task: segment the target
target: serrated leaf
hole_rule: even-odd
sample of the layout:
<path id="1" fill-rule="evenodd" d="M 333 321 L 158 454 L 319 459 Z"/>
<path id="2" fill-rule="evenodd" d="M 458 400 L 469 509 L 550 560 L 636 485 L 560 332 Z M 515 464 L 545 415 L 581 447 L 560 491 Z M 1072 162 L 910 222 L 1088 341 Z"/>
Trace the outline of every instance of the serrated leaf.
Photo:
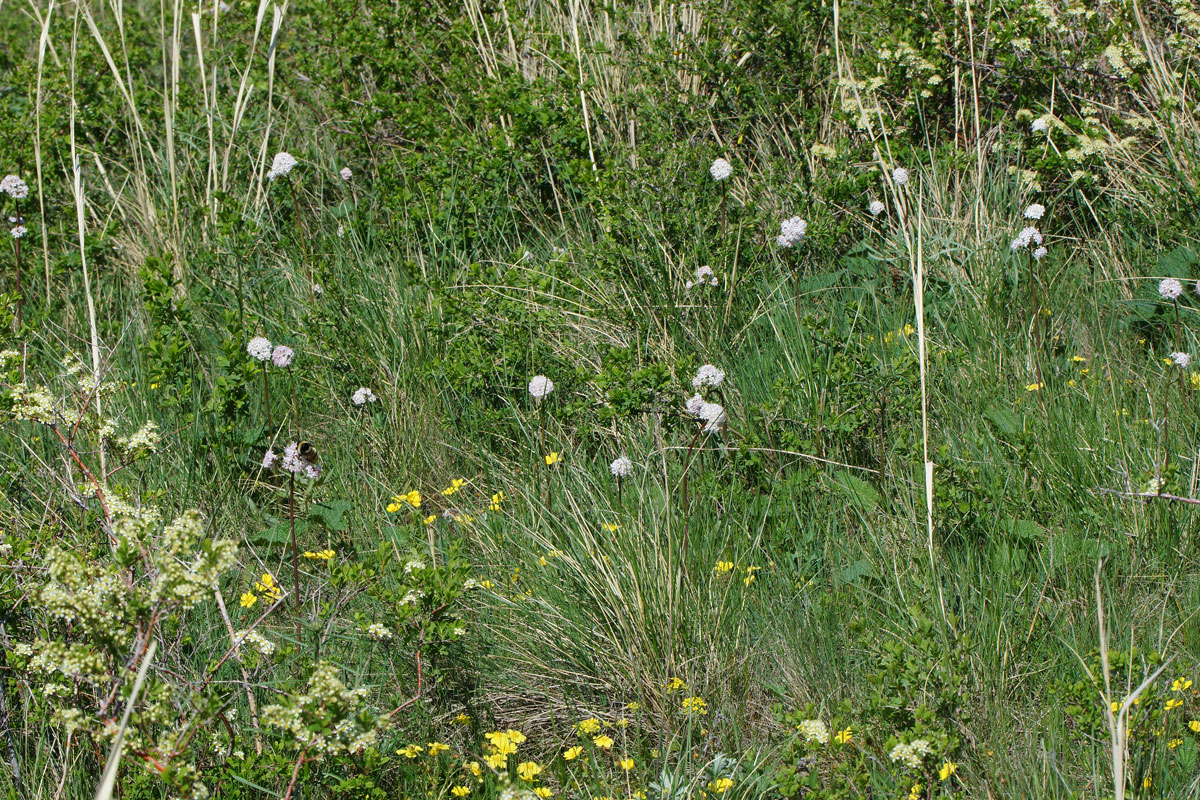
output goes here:
<path id="1" fill-rule="evenodd" d="M 875 487 L 863 480 L 849 473 L 842 473 L 833 480 L 852 501 L 857 503 L 866 511 L 872 511 L 881 503 L 881 497 Z"/>

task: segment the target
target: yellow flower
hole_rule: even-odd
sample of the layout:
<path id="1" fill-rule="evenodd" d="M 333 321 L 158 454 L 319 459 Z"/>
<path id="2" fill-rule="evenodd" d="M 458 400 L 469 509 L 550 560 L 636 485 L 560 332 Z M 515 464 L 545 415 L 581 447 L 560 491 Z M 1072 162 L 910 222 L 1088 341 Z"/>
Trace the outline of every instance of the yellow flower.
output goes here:
<path id="1" fill-rule="evenodd" d="M 240 604 L 244 608 L 249 608 L 253 606 L 257 600 L 257 596 L 250 592 L 246 592 L 241 595 Z"/>
<path id="2" fill-rule="evenodd" d="M 504 491 L 499 491 L 491 496 L 491 502 L 489 505 L 489 511 L 497 512 L 501 510 L 501 504 L 506 498 Z"/>
<path id="3" fill-rule="evenodd" d="M 424 750 L 420 745 L 410 744 L 396 751 L 398 755 L 402 755 L 410 759 L 416 758 Z"/>
<path id="4" fill-rule="evenodd" d="M 707 715 L 708 711 L 706 702 L 702 698 L 693 696 L 684 698 L 681 705 L 682 709 L 689 714 Z"/>
<path id="5" fill-rule="evenodd" d="M 503 744 L 507 744 L 511 743 L 508 734 L 502 731 L 492 731 L 484 734 L 484 738 L 488 741 L 491 746 L 495 748 Z"/>
<path id="6" fill-rule="evenodd" d="M 540 798 L 549 798 L 553 796 L 553 792 L 547 787 L 541 786 L 533 789 L 533 793 Z"/>
<path id="7" fill-rule="evenodd" d="M 1200 733 L 1200 720 L 1193 720 L 1188 722 L 1188 726 L 1193 732 Z"/>
<path id="8" fill-rule="evenodd" d="M 673 677 L 667 682 L 666 686 L 667 692 L 672 692 L 687 688 L 687 684 L 681 679 L 677 677 Z"/>
<path id="9" fill-rule="evenodd" d="M 507 766 L 507 755 L 500 753 L 495 753 L 484 757 L 484 761 L 489 766 L 496 770 L 504 770 Z"/>
<path id="10" fill-rule="evenodd" d="M 634 759 L 628 757 L 617 761 L 618 765 L 622 770 L 627 771 L 632 770 L 635 764 Z"/>
<path id="11" fill-rule="evenodd" d="M 626 728 L 629 724 L 629 720 L 624 717 L 622 717 L 617 720 L 616 725 L 619 728 Z"/>
<path id="12" fill-rule="evenodd" d="M 597 732 L 601 729 L 601 724 L 599 720 L 593 717 L 593 718 L 584 719 L 576 724 L 576 727 L 579 733 L 584 734 L 592 734 Z"/>
<path id="13" fill-rule="evenodd" d="M 561 457 L 560 453 L 556 452 L 552 452 L 544 456 L 544 461 L 547 466 L 551 466 L 561 461 Z"/>
<path id="14" fill-rule="evenodd" d="M 457 493 L 465 484 L 465 479 L 455 479 L 451 481 L 451 485 L 440 492 L 444 496 L 451 496 Z"/>
<path id="15" fill-rule="evenodd" d="M 511 741 L 515 744 L 520 744 L 526 741 L 527 737 L 520 731 L 512 729 L 507 729 L 506 734 Z"/>
<path id="16" fill-rule="evenodd" d="M 951 775 L 955 774 L 957 767 L 955 763 L 951 761 L 945 761 L 939 770 L 939 779 L 943 781 L 947 780 Z"/>
<path id="17" fill-rule="evenodd" d="M 435 756 L 442 752 L 447 751 L 451 748 L 443 743 L 438 742 L 428 743 L 428 752 L 430 756 Z"/>
<path id="18" fill-rule="evenodd" d="M 1072 361 L 1078 363 L 1085 362 L 1086 358 L 1082 356 L 1076 355 L 1072 357 Z"/>
<path id="19" fill-rule="evenodd" d="M 1182 705 L 1182 701 L 1177 699 L 1169 699 L 1166 703 L 1165 710 L 1169 711 Z"/>
<path id="20" fill-rule="evenodd" d="M 716 564 L 715 569 L 718 574 L 725 574 L 731 572 L 734 567 L 733 561 L 718 561 Z"/>
<path id="21" fill-rule="evenodd" d="M 910 322 L 903 327 L 903 331 L 904 335 L 909 336 L 913 335 L 916 332 L 914 327 Z"/>
<path id="22" fill-rule="evenodd" d="M 729 790 L 733 785 L 733 779 L 727 778 L 719 778 L 709 783 L 707 787 L 717 794 L 722 794 Z"/>
<path id="23" fill-rule="evenodd" d="M 481 773 L 481 767 L 478 761 L 472 761 L 467 763 L 463 766 L 476 777 L 480 777 Z"/>
<path id="24" fill-rule="evenodd" d="M 601 735 L 593 738 L 593 742 L 596 746 L 606 750 L 611 748 L 614 743 L 614 740 L 606 735 Z"/>
<path id="25" fill-rule="evenodd" d="M 563 758 L 568 761 L 574 760 L 581 754 L 583 750 L 582 746 L 574 746 L 567 749 L 563 754 Z"/>
<path id="26" fill-rule="evenodd" d="M 744 586 L 749 586 L 756 581 L 756 572 L 761 570 L 762 567 L 752 566 L 747 567 L 747 572 L 746 576 L 743 580 Z"/>
<path id="27" fill-rule="evenodd" d="M 539 564 L 544 567 L 544 566 L 548 566 L 548 562 L 545 556 L 543 556 L 539 558 Z"/>
<path id="28" fill-rule="evenodd" d="M 308 559 L 330 560 L 335 557 L 335 552 L 329 548 L 318 552 L 308 551 L 304 552 L 303 556 Z"/>
<path id="29" fill-rule="evenodd" d="M 470 794 L 470 789 L 469 787 L 458 785 L 460 786 L 454 786 L 451 791 L 452 795 L 456 797 L 464 797 Z"/>
<path id="30" fill-rule="evenodd" d="M 1173 750 L 1183 743 L 1183 740 L 1176 738 L 1168 742 L 1168 748 Z"/>
<path id="31" fill-rule="evenodd" d="M 461 724 L 466 724 L 470 722 L 470 716 L 465 713 L 460 713 L 454 718 L 454 722 Z"/>
<path id="32" fill-rule="evenodd" d="M 269 573 L 264 573 L 260 581 L 256 583 L 254 589 L 272 601 L 276 601 L 282 598 L 282 591 L 273 578 Z"/>
<path id="33" fill-rule="evenodd" d="M 1192 685 L 1192 681 L 1190 679 L 1182 678 L 1177 678 L 1172 685 L 1172 691 L 1179 692 L 1189 689 Z"/>
<path id="34" fill-rule="evenodd" d="M 630 711 L 636 712 L 640 707 L 639 703 L 635 701 L 626 704 L 625 708 Z"/>
<path id="35" fill-rule="evenodd" d="M 1121 704 L 1117 701 L 1111 701 L 1111 710 L 1113 714 L 1117 713 L 1119 709 Z"/>
<path id="36" fill-rule="evenodd" d="M 454 521 L 460 524 L 471 525 L 474 521 L 474 517 L 470 515 L 463 514 L 459 514 L 454 517 Z"/>
<path id="37" fill-rule="evenodd" d="M 523 781 L 532 782 L 544 769 L 534 761 L 518 763 L 517 770 L 518 775 Z"/>
<path id="38" fill-rule="evenodd" d="M 1040 382 L 1033 383 L 1027 384 L 1025 388 L 1028 392 L 1032 392 L 1039 391 L 1043 388 L 1044 384 Z"/>
<path id="39" fill-rule="evenodd" d="M 852 730 L 848 728 L 838 732 L 835 736 L 836 741 L 841 744 L 846 744 L 852 741 Z"/>
<path id="40" fill-rule="evenodd" d="M 611 533 L 616 531 L 621 528 L 620 524 L 612 523 L 603 523 L 602 526 L 604 530 Z"/>
<path id="41" fill-rule="evenodd" d="M 431 525 L 436 519 L 436 515 L 430 515 L 425 517 L 423 521 L 425 525 Z"/>
<path id="42" fill-rule="evenodd" d="M 1146 776 L 1143 781 L 1143 789 L 1149 789 L 1152 784 L 1152 780 L 1150 776 Z"/>
<path id="43" fill-rule="evenodd" d="M 1191 384 L 1193 389 L 1200 389 L 1200 372 L 1194 371 L 1190 373 L 1190 378 Z"/>
<path id="44" fill-rule="evenodd" d="M 507 738 L 501 740 L 498 740 L 492 745 L 493 749 L 496 754 L 504 755 L 515 754 L 517 751 L 517 745 Z"/>

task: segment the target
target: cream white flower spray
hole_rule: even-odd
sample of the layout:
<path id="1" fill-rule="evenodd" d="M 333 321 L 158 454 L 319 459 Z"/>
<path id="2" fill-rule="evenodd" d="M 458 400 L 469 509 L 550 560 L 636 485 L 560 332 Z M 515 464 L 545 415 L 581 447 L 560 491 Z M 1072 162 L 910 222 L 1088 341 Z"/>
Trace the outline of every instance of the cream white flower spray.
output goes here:
<path id="1" fill-rule="evenodd" d="M 20 330 L 23 324 L 23 306 L 24 296 L 22 284 L 21 241 L 27 230 L 24 225 L 24 219 L 21 214 L 20 201 L 28 196 L 29 191 L 28 186 L 19 176 L 11 174 L 0 180 L 0 192 L 11 197 L 14 205 L 14 213 L 8 220 L 13 226 L 10 232 L 14 247 L 15 255 L 15 286 L 16 300 L 15 319 L 16 329 Z"/>

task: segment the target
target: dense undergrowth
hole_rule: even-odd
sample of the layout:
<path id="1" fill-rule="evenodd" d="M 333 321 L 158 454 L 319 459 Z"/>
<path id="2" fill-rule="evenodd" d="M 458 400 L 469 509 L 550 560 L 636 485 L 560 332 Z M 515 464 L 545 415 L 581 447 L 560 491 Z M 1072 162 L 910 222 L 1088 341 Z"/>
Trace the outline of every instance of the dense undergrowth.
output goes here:
<path id="1" fill-rule="evenodd" d="M 1200 562 L 1196 557 L 1198 314 L 1196 59 L 1200 18 L 1190 4 L 771 2 L 618 3 L 340 0 L 69 3 L 0 4 L 0 198 L 8 225 L 0 315 L 0 644 L 0 788 L 8 797 L 683 798 L 1196 797 L 1200 741 Z"/>

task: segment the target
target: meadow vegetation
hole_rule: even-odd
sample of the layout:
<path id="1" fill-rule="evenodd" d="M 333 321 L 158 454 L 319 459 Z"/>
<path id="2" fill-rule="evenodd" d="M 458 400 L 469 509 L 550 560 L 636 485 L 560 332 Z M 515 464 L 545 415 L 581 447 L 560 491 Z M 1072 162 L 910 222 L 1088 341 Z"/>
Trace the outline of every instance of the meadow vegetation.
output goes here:
<path id="1" fill-rule="evenodd" d="M 1200 15 L 1189 0 L 1010 0 L 900 3 L 889 0 L 695 0 L 677 3 L 567 0 L 0 0 L 0 201 L 6 225 L 0 265 L 0 793 L 9 798 L 411 798 L 639 800 L 841 798 L 1179 798 L 1200 796 L 1200 489 L 1200 142 Z"/>

